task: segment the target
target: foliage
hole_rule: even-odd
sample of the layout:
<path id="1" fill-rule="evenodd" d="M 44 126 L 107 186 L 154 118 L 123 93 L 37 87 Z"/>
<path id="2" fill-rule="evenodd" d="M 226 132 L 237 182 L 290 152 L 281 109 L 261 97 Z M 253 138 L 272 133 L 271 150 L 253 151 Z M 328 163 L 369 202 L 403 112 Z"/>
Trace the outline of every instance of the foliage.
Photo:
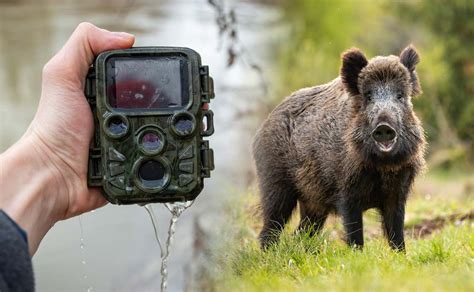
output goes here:
<path id="1" fill-rule="evenodd" d="M 449 158 L 457 164 L 466 159 L 463 145 L 468 144 L 472 147 L 474 138 L 473 57 L 473 1 L 454 0 L 447 6 L 443 0 L 426 0 L 393 2 L 386 0 L 375 1 L 281 0 L 286 20 L 290 23 L 291 30 L 286 41 L 278 48 L 277 97 L 276 104 L 282 97 L 299 88 L 328 82 L 338 75 L 341 53 L 352 46 L 359 47 L 368 56 L 395 54 L 411 42 L 416 45 L 423 59 L 417 68 L 424 91 L 422 97 L 414 99 L 416 110 L 423 120 L 431 144 L 451 147 L 446 151 L 437 151 L 430 162 L 433 168 L 415 187 L 413 196 L 408 203 L 406 215 L 407 254 L 396 253 L 390 250 L 380 231 L 380 219 L 376 212 L 367 212 L 364 217 L 366 245 L 363 251 L 353 251 L 340 240 L 343 233 L 340 220 L 330 220 L 321 235 L 312 238 L 305 234 L 293 234 L 296 218 L 290 227 L 285 229 L 280 242 L 265 252 L 260 251 L 257 240 L 260 221 L 253 207 L 257 200 L 255 195 L 242 196 L 238 202 L 232 202 L 227 213 L 233 218 L 225 222 L 234 227 L 223 237 L 228 240 L 216 254 L 216 265 L 209 268 L 212 282 L 207 288 L 218 291 L 365 291 L 369 290 L 426 291 L 474 291 L 474 226 L 470 220 L 437 220 L 474 211 L 474 176 L 455 168 L 448 173 Z M 428 229 L 423 238 L 418 237 Z"/>
<path id="2" fill-rule="evenodd" d="M 451 146 L 461 141 L 471 147 L 471 154 L 474 153 L 474 69 L 473 43 L 474 17 L 474 1 L 460 0 L 450 1 L 448 6 L 443 0 L 432 1 L 428 0 L 391 2 L 387 0 L 373 1 L 286 0 L 282 2 L 285 17 L 291 28 L 287 41 L 281 45 L 278 52 L 279 68 L 277 75 L 277 102 L 284 96 L 299 88 L 328 82 L 337 76 L 340 65 L 340 53 L 353 46 L 361 48 L 367 56 L 396 54 L 408 44 L 413 42 L 420 52 L 422 59 L 418 69 L 424 93 L 421 97 L 414 100 L 416 110 L 422 118 L 430 142 L 444 146 Z"/>
<path id="3" fill-rule="evenodd" d="M 466 0 L 456 0 L 447 2 L 442 0 L 423 0 L 421 1 L 400 3 L 398 11 L 412 24 L 425 26 L 433 35 L 433 42 L 442 45 L 442 61 L 445 65 L 445 69 L 433 85 L 438 88 L 439 100 L 440 104 L 445 110 L 449 121 L 454 127 L 461 139 L 472 142 L 474 138 L 474 17 L 474 2 Z"/>

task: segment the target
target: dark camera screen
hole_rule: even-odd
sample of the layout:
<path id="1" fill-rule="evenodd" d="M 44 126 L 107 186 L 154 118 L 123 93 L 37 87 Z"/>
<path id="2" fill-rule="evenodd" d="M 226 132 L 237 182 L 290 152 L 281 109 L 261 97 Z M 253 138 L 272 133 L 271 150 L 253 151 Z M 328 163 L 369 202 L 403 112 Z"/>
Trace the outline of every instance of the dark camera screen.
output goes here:
<path id="1" fill-rule="evenodd" d="M 108 60 L 107 69 L 107 80 L 108 82 L 107 91 L 108 100 L 111 107 L 119 109 L 172 109 L 185 106 L 189 100 L 189 90 L 187 60 L 183 57 L 114 57 Z"/>

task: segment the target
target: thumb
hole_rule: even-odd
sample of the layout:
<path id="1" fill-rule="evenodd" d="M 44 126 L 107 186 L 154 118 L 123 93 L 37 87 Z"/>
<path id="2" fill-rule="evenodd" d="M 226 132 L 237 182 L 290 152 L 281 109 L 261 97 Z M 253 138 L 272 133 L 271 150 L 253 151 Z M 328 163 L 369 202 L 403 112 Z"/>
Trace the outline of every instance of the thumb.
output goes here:
<path id="1" fill-rule="evenodd" d="M 124 32 L 110 32 L 104 29 L 99 28 L 89 23 L 85 22 L 79 24 L 69 39 L 63 47 L 45 66 L 43 72 L 44 78 L 53 81 L 57 78 L 60 83 L 66 82 L 78 89 L 82 90 L 85 78 L 89 68 L 93 61 L 95 56 L 104 51 L 115 49 L 121 49 L 130 48 L 134 42 L 134 36 Z"/>

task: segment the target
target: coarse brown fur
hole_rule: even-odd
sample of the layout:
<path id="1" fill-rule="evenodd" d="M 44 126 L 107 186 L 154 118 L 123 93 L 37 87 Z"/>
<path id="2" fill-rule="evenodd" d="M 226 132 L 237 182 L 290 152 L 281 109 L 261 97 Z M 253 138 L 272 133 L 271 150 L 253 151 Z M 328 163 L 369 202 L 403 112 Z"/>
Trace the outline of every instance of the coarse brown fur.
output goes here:
<path id="1" fill-rule="evenodd" d="M 260 237 L 262 248 L 278 240 L 280 232 L 299 202 L 301 215 L 300 229 L 305 229 L 315 233 L 322 227 L 329 213 L 342 215 L 346 232 L 348 244 L 363 247 L 362 214 L 366 209 L 377 208 L 383 217 L 383 228 L 393 249 L 404 250 L 403 225 L 406 200 L 416 174 L 423 170 L 425 142 L 423 129 L 413 110 L 411 97 L 422 93 L 415 69 L 420 57 L 413 46 L 409 46 L 399 56 L 376 57 L 368 61 L 358 49 L 351 49 L 343 54 L 340 76 L 327 84 L 299 90 L 288 97 L 273 110 L 256 135 L 253 148 L 259 182 L 264 224 Z M 376 143 L 373 134 L 381 124 L 389 125 L 397 137 L 385 143 L 390 143 L 390 151 Z"/>

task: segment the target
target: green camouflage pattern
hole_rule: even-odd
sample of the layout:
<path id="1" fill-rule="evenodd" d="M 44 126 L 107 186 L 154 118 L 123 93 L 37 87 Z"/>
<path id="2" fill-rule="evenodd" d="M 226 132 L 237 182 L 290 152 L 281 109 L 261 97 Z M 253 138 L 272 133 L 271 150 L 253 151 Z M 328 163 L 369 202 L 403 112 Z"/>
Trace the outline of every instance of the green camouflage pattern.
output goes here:
<path id="1" fill-rule="evenodd" d="M 88 186 L 93 187 L 99 187 L 103 188 L 103 194 L 108 201 L 115 204 L 145 204 L 155 202 L 170 202 L 194 200 L 204 187 L 204 178 L 210 177 L 210 172 L 214 169 L 213 150 L 209 148 L 209 142 L 202 138 L 212 135 L 214 131 L 213 118 L 213 111 L 202 109 L 203 104 L 214 98 L 213 81 L 209 74 L 207 66 L 202 66 L 200 57 L 198 53 L 188 48 L 172 47 L 138 47 L 129 49 L 103 52 L 97 58 L 87 77 L 85 90 L 85 94 L 93 111 L 95 127 L 95 134 L 90 146 L 88 176 Z M 175 111 L 156 109 L 151 112 L 147 110 L 123 110 L 112 108 L 108 103 L 106 95 L 106 62 L 109 57 L 127 57 L 173 55 L 186 56 L 188 61 L 189 83 L 189 103 L 183 108 Z M 152 190 L 145 189 L 141 186 L 137 176 L 137 168 L 141 160 L 154 159 L 159 161 L 166 166 L 168 173 L 166 177 L 167 182 L 164 187 Z M 165 139 L 165 145 L 160 154 L 152 155 L 145 155 L 139 148 L 138 139 L 145 129 L 157 130 Z M 188 136 L 184 138 L 176 135 L 171 126 L 174 115 L 192 115 L 195 124 L 194 131 Z M 127 134 L 118 138 L 110 138 L 105 132 L 105 126 L 108 119 L 114 116 L 121 116 L 128 124 Z M 203 119 L 207 121 L 207 129 L 202 129 L 202 123 Z"/>

